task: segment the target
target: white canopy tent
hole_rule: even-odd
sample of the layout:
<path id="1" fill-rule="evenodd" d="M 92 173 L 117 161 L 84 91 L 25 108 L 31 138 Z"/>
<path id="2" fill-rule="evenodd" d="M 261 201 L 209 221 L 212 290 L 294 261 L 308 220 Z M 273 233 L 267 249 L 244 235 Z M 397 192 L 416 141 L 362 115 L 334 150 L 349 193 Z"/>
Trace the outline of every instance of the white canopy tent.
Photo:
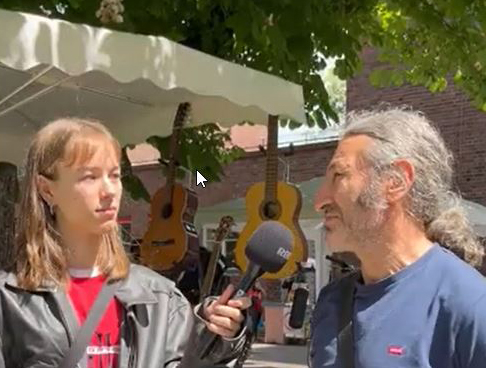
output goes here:
<path id="1" fill-rule="evenodd" d="M 277 77 L 234 64 L 183 46 L 162 37 L 146 36 L 113 31 L 24 13 L 0 10 L 0 160 L 19 164 L 25 154 L 24 150 L 32 134 L 48 121 L 61 116 L 76 116 L 96 118 L 104 122 L 123 144 L 143 142 L 150 135 L 167 135 L 171 133 L 173 118 L 180 102 L 190 102 L 192 107 L 190 125 L 214 122 L 226 127 L 243 122 L 266 124 L 269 115 L 277 115 L 305 123 L 303 92 L 300 86 Z"/>

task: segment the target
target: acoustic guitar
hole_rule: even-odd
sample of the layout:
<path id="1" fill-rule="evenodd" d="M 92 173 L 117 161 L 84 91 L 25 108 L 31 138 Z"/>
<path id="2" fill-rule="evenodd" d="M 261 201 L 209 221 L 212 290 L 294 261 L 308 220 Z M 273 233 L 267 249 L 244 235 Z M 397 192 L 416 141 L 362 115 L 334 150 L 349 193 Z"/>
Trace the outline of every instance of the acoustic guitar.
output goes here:
<path id="1" fill-rule="evenodd" d="M 275 274 L 265 273 L 262 277 L 268 279 L 278 279 L 290 276 L 298 270 L 296 262 L 303 262 L 307 260 L 308 252 L 306 240 L 298 221 L 302 205 L 302 198 L 301 193 L 297 187 L 285 182 L 278 181 L 278 116 L 270 116 L 268 126 L 268 133 L 266 159 L 266 181 L 257 183 L 250 187 L 246 195 L 246 202 L 247 222 L 238 239 L 235 250 L 235 259 L 238 266 L 245 272 L 247 265 L 247 260 L 245 254 L 245 248 L 250 237 L 261 223 L 269 220 L 278 221 L 289 229 L 293 236 L 293 248 L 290 257 L 282 269 Z"/>
<path id="2" fill-rule="evenodd" d="M 176 160 L 181 131 L 188 115 L 190 107 L 190 103 L 181 103 L 178 108 L 174 122 L 173 131 L 170 142 L 169 162 L 167 172 L 165 185 L 156 191 L 151 200 L 151 219 L 147 230 L 143 237 L 140 249 L 141 262 L 150 268 L 164 273 L 171 278 L 170 274 L 176 274 L 181 271 L 187 266 L 196 265 L 198 260 L 199 244 L 198 234 L 194 224 L 194 219 L 198 204 L 198 198 L 194 191 L 176 182 Z"/>
<path id="3" fill-rule="evenodd" d="M 201 303 L 206 297 L 210 296 L 215 276 L 217 263 L 221 255 L 222 242 L 227 236 L 231 230 L 234 225 L 234 221 L 233 217 L 229 216 L 223 216 L 220 220 L 220 222 L 215 235 L 215 243 L 213 248 L 211 254 L 205 273 L 201 290 L 200 297 Z"/>

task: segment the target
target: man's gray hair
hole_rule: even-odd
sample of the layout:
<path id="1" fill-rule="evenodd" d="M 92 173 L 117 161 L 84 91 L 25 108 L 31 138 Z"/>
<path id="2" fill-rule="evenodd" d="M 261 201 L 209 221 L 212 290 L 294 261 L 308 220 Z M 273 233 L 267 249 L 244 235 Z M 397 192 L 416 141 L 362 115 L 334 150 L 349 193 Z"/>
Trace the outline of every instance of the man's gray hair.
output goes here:
<path id="1" fill-rule="evenodd" d="M 437 242 L 453 251 L 474 266 L 481 266 L 484 252 L 467 220 L 459 195 L 453 191 L 453 155 L 447 148 L 437 128 L 421 113 L 405 107 L 388 107 L 380 110 L 355 112 L 349 114 L 344 125 L 343 138 L 355 135 L 366 135 L 373 139 L 373 143 L 364 155 L 363 160 L 371 166 L 370 185 L 379 184 L 381 178 L 391 176 L 397 180 L 403 180 L 403 173 L 391 163 L 398 159 L 408 160 L 413 166 L 415 171 L 415 179 L 408 195 L 407 212 L 423 226 L 429 239 Z M 368 188 L 367 193 L 377 193 L 373 188 Z M 383 204 L 376 203 L 377 208 Z"/>

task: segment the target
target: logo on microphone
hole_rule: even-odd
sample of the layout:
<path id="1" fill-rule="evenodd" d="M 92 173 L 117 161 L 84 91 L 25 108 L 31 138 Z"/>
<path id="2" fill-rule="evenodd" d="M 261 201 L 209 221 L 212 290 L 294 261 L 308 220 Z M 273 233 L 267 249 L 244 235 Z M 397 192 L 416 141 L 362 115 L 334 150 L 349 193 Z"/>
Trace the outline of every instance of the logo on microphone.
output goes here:
<path id="1" fill-rule="evenodd" d="M 234 296 L 234 298 L 240 298 L 246 295 L 245 291 L 241 289 L 238 289 Z"/>
<path id="2" fill-rule="evenodd" d="M 279 247 L 277 251 L 277 255 L 278 255 L 283 258 L 287 260 L 290 258 L 291 254 L 292 253 L 284 248 L 280 247 Z"/>

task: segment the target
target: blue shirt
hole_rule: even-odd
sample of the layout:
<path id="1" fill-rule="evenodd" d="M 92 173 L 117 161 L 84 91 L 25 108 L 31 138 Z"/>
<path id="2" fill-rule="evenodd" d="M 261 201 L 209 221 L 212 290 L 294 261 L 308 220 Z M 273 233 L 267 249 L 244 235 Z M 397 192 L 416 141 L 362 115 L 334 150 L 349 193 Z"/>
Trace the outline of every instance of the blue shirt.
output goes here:
<path id="1" fill-rule="evenodd" d="M 353 332 L 355 355 L 355 368 L 486 368 L 486 281 L 482 275 L 450 252 L 439 245 L 435 245 L 416 261 L 392 276 L 373 284 L 366 285 L 357 282 L 353 315 Z M 341 366 L 337 356 L 337 340 L 340 282 L 337 281 L 326 286 L 321 292 L 313 314 L 310 360 L 312 368 L 332 367 L 337 368 Z"/>

